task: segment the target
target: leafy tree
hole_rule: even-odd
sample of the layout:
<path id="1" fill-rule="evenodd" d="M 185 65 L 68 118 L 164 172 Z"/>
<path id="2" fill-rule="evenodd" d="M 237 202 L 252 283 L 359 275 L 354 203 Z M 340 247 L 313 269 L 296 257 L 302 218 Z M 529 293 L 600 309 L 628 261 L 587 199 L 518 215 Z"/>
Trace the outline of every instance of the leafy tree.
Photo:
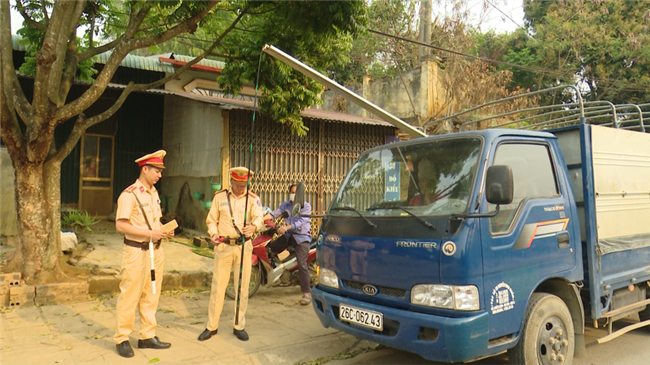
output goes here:
<path id="1" fill-rule="evenodd" d="M 592 100 L 600 100 L 605 99 L 621 103 L 647 101 L 650 96 L 650 19 L 650 3 L 646 1 L 615 1 L 611 0 L 591 1 L 551 1 L 545 2 L 526 0 L 525 7 L 527 23 L 533 32 L 531 47 L 537 58 L 538 65 L 559 70 L 559 75 L 550 75 L 546 80 L 558 79 L 563 82 L 570 82 L 576 79 L 588 89 L 586 97 Z"/>
<path id="2" fill-rule="evenodd" d="M 342 84 L 348 85 L 361 84 L 364 75 L 370 75 L 373 79 L 387 76 L 394 77 L 401 71 L 406 71 L 418 66 L 417 51 L 417 45 L 390 38 L 382 37 L 366 32 L 353 41 L 350 56 L 350 62 L 340 67 L 333 67 L 329 69 L 330 76 Z M 418 39 L 418 26 L 417 22 L 419 17 L 416 8 L 418 1 L 414 0 L 396 1 L 382 0 L 368 1 L 367 11 L 368 15 L 368 28 L 410 39 Z"/>
<path id="3" fill-rule="evenodd" d="M 1 136 L 12 160 L 16 176 L 16 197 L 20 235 L 16 252 L 7 268 L 21 271 L 28 282 L 50 282 L 64 280 L 68 268 L 60 258 L 60 182 L 61 162 L 72 150 L 86 129 L 109 118 L 119 109 L 131 92 L 160 86 L 209 54 L 221 55 L 227 62 L 220 81 L 231 93 L 236 93 L 246 80 L 254 80 L 263 43 L 268 41 L 321 69 L 346 61 L 341 52 L 347 49 L 350 41 L 364 24 L 363 3 L 355 1 L 322 2 L 250 1 L 114 1 L 104 0 L 78 1 L 16 0 L 16 8 L 24 18 L 23 28 L 19 31 L 27 45 L 26 61 L 20 71 L 34 74 L 33 99 L 28 99 L 20 86 L 14 67 L 12 50 L 10 5 L 8 0 L 0 0 L 0 37 L 2 76 L 0 98 Z M 201 34 L 207 36 L 201 54 L 174 74 L 150 84 L 129 84 L 111 107 L 97 115 L 89 116 L 84 113 L 103 93 L 122 60 L 133 51 L 155 46 L 183 35 L 191 34 L 204 27 L 210 30 Z M 299 115 L 301 109 L 313 103 L 323 87 L 267 56 L 262 64 L 262 112 L 290 125 L 299 134 L 306 132 Z M 67 140 L 61 144 L 54 143 L 54 130 L 70 118 L 75 120 L 73 129 Z M 75 78 L 93 82 L 77 99 L 69 100 L 68 95 Z M 107 51 L 112 53 L 101 71 L 93 70 L 93 57 Z"/>
<path id="4" fill-rule="evenodd" d="M 583 88 L 585 100 L 609 100 L 617 103 L 642 102 L 650 99 L 650 12 L 650 1 L 622 1 L 610 0 L 588 1 L 568 1 L 556 0 L 550 1 L 524 0 L 526 27 L 508 35 L 504 35 L 501 40 L 503 57 L 497 59 L 525 66 L 529 68 L 501 67 L 513 71 L 512 84 L 526 88 L 537 89 L 554 86 L 559 83 L 576 84 Z"/>

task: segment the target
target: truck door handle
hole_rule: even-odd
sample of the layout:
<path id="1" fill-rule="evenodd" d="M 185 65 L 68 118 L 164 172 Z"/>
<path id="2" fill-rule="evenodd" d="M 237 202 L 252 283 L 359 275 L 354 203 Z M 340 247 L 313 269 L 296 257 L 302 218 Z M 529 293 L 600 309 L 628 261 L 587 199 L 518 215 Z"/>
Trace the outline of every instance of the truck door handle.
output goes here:
<path id="1" fill-rule="evenodd" d="M 562 232 L 557 235 L 558 245 L 560 249 L 569 247 L 570 245 L 570 240 L 569 233 L 567 232 Z"/>

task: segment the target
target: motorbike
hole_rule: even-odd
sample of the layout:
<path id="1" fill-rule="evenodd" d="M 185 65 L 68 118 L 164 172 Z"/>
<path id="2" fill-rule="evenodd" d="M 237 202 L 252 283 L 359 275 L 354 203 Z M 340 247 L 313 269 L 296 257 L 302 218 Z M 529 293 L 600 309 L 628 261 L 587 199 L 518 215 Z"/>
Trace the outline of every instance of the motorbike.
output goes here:
<path id="1" fill-rule="evenodd" d="M 252 265 L 250 281 L 248 291 L 249 298 L 253 296 L 262 285 L 269 287 L 299 285 L 299 272 L 297 259 L 293 245 L 289 245 L 286 250 L 276 255 L 272 253 L 270 247 L 266 247 L 272 240 L 277 232 L 274 221 L 266 221 L 259 235 L 253 239 Z M 312 287 L 318 283 L 318 269 L 316 259 L 316 248 L 317 244 L 316 240 L 311 240 L 307 261 L 310 277 L 310 284 Z M 226 289 L 226 294 L 229 298 L 234 299 L 236 294 L 237 288 L 234 286 L 233 273 Z"/>

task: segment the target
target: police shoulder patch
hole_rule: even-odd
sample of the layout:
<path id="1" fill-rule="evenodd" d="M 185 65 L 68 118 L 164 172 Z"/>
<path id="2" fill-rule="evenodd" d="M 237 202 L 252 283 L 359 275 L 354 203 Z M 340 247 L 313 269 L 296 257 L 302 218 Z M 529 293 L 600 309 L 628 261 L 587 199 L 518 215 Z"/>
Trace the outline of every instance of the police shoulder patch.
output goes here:
<path id="1" fill-rule="evenodd" d="M 124 191 L 128 193 L 132 193 L 137 187 L 134 185 L 130 185 L 132 186 L 127 187 Z"/>
<path id="2" fill-rule="evenodd" d="M 218 191 L 213 192 L 215 193 L 213 194 L 216 195 L 220 193 L 225 192 L 228 190 L 226 189 L 222 189 Z"/>

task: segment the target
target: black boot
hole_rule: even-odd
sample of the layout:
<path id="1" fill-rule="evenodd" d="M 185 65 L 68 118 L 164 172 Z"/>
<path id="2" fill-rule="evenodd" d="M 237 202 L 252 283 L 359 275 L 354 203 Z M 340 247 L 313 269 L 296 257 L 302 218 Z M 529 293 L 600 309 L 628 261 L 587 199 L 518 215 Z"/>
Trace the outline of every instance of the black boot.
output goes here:
<path id="1" fill-rule="evenodd" d="M 204 341 L 210 339 L 212 336 L 217 334 L 218 330 L 218 329 L 211 331 L 206 328 L 199 336 L 198 339 L 200 341 Z"/>
<path id="2" fill-rule="evenodd" d="M 121 343 L 116 345 L 117 351 L 119 355 L 123 357 L 130 358 L 134 356 L 134 353 L 129 341 L 125 341 Z"/>
<path id="3" fill-rule="evenodd" d="M 138 348 L 164 349 L 171 347 L 171 343 L 161 342 L 158 338 L 157 336 L 152 337 L 154 338 L 142 340 L 138 340 Z"/>
<path id="4" fill-rule="evenodd" d="M 233 333 L 239 340 L 243 341 L 247 341 L 249 340 L 249 336 L 248 335 L 244 329 L 240 330 L 233 329 Z"/>

